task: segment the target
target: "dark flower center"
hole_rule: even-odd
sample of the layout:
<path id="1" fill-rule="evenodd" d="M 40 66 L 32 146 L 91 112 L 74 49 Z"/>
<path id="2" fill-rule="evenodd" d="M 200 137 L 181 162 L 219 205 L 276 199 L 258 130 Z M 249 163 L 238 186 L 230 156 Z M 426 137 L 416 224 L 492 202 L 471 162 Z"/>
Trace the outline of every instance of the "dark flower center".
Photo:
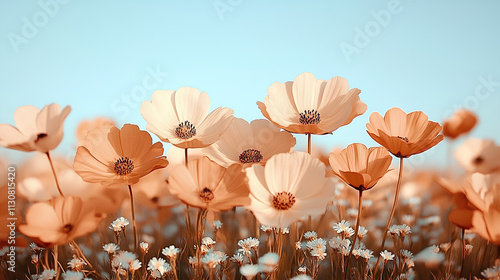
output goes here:
<path id="1" fill-rule="evenodd" d="M 305 110 L 304 112 L 300 113 L 299 122 L 304 125 L 315 124 L 319 124 L 321 120 L 320 115 L 317 111 L 313 109 L 314 110 Z"/>
<path id="2" fill-rule="evenodd" d="M 44 138 L 48 136 L 46 133 L 39 133 L 37 136 L 36 140 L 35 138 L 35 143 Z"/>
<path id="3" fill-rule="evenodd" d="M 407 144 L 409 141 L 408 137 L 405 137 L 397 136 L 398 138 L 406 142 Z"/>
<path id="4" fill-rule="evenodd" d="M 258 150 L 254 149 L 248 149 L 244 151 L 239 155 L 239 161 L 242 163 L 253 163 L 260 162 L 263 158 L 262 154 Z"/>
<path id="5" fill-rule="evenodd" d="M 126 175 L 132 172 L 134 168 L 134 164 L 132 160 L 131 160 L 127 157 L 120 157 L 114 164 L 114 171 L 119 175 Z"/>
<path id="6" fill-rule="evenodd" d="M 175 130 L 175 135 L 180 138 L 183 139 L 188 139 L 196 135 L 196 129 L 194 125 L 193 125 L 188 121 L 183 121 L 185 122 L 181 122 Z"/>
<path id="7" fill-rule="evenodd" d="M 68 233 L 74 229 L 74 226 L 71 224 L 66 224 L 65 226 L 64 224 L 63 231 L 64 233 Z"/>
<path id="8" fill-rule="evenodd" d="M 288 192 L 280 192 L 274 196 L 272 202 L 274 207 L 279 210 L 287 210 L 293 206 L 296 200 L 294 195 Z"/>
<path id="9" fill-rule="evenodd" d="M 477 157 L 473 160 L 473 163 L 476 165 L 478 165 L 484 162 L 484 159 L 480 156 L 479 156 Z"/>
<path id="10" fill-rule="evenodd" d="M 205 187 L 200 193 L 200 197 L 202 201 L 207 202 L 208 202 L 214 199 L 214 195 L 212 191 L 209 189 Z"/>

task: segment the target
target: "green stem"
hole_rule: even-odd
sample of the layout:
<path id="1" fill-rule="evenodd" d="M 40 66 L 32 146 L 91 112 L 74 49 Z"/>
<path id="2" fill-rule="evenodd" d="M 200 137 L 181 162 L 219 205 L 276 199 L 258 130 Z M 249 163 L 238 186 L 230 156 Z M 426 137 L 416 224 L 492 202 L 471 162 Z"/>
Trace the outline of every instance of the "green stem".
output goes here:
<path id="1" fill-rule="evenodd" d="M 397 182 L 395 195 L 393 204 L 390 216 L 385 229 L 383 233 L 383 238 L 382 243 L 380 249 L 381 252 L 384 248 L 387 236 L 387 232 L 391 224 L 396 208 L 399 196 L 400 189 L 403 170 L 403 159 L 404 158 L 400 157 L 400 162 L 398 180 Z M 381 257 L 379 253 L 376 264 L 374 268 L 374 274 L 373 272 L 374 278 L 378 269 L 378 265 Z"/>

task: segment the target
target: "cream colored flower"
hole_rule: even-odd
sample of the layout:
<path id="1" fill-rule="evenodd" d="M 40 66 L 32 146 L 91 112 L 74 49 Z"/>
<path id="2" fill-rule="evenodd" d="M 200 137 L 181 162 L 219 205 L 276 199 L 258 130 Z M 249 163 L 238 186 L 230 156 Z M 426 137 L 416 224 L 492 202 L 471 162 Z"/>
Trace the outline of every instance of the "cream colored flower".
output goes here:
<path id="1" fill-rule="evenodd" d="M 328 203 L 332 201 L 334 188 L 332 180 L 327 180 L 325 176 L 325 166 L 318 160 L 306 153 L 300 152 L 294 152 L 292 153 L 284 153 L 275 155 L 267 162 L 266 166 L 256 165 L 246 169 L 247 175 L 249 179 L 251 204 L 247 208 L 253 212 L 258 221 L 262 224 L 283 228 L 305 216 L 310 215 L 318 215 L 324 213 Z"/>
<path id="2" fill-rule="evenodd" d="M 19 107 L 14 113 L 14 118 L 17 128 L 8 124 L 0 124 L 0 145 L 7 148 L 23 151 L 39 151 L 45 153 L 56 148 L 62 140 L 64 133 L 64 122 L 67 116 L 71 112 L 71 107 L 67 106 L 62 110 L 59 104 L 52 103 L 46 106 L 41 110 L 31 105 Z"/>
<path id="3" fill-rule="evenodd" d="M 490 173 L 500 170 L 500 146 L 497 146 L 493 140 L 484 139 L 468 138 L 462 145 L 458 147 L 454 154 L 455 158 L 464 169 L 470 172 Z"/>
<path id="4" fill-rule="evenodd" d="M 154 92 L 151 101 L 144 101 L 141 106 L 141 114 L 147 122 L 147 129 L 157 135 L 162 141 L 171 143 L 175 146 L 181 148 L 200 148 L 208 146 L 212 144 L 219 139 L 221 134 L 228 128 L 234 118 L 232 109 L 220 107 L 209 113 L 210 101 L 208 94 L 197 89 L 186 87 L 181 87 L 177 91 L 165 90 L 159 90 Z"/>
<path id="5" fill-rule="evenodd" d="M 289 133 L 285 131 L 280 131 L 280 129 L 267 120 L 262 119 L 252 121 L 250 124 L 244 120 L 239 118 L 235 118 L 234 122 L 226 131 L 217 142 L 210 146 L 203 149 L 202 151 L 208 158 L 225 167 L 237 163 L 247 167 L 255 163 L 265 164 L 270 157 L 279 153 L 289 152 L 296 142 L 295 138 Z"/>
<path id="6" fill-rule="evenodd" d="M 290 132 L 306 134 L 325 134 L 330 133 L 340 127 L 348 124 L 356 117 L 362 114 L 366 111 L 367 107 L 359 98 L 360 90 L 356 88 L 350 89 L 347 80 L 341 77 L 335 77 L 327 81 L 326 80 L 316 79 L 314 75 L 310 73 L 302 73 L 296 77 L 293 82 L 280 83 L 276 82 L 269 87 L 264 103 L 258 101 L 257 103 L 263 115 L 277 126 Z"/>

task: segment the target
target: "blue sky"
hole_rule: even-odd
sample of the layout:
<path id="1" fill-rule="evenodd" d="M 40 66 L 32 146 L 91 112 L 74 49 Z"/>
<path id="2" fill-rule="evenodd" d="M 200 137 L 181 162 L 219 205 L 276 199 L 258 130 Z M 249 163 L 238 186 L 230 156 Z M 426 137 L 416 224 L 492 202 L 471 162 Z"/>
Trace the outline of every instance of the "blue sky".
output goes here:
<path id="1" fill-rule="evenodd" d="M 313 137 L 313 143 L 323 146 L 325 150 L 359 141 L 371 147 L 377 144 L 366 134 L 365 126 L 371 112 L 384 112 L 395 105 L 408 112 L 422 110 L 433 120 L 440 122 L 458 108 L 467 107 L 479 115 L 480 123 L 470 136 L 495 139 L 500 144 L 500 133 L 497 122 L 500 118 L 500 22 L 498 1 L 409 1 L 259 1 L 237 0 L 175 1 L 86 1 L 68 0 L 14 1 L 0 0 L 0 93 L 4 100 L 0 104 L 0 122 L 13 124 L 13 113 L 17 107 L 29 104 L 41 107 L 53 102 L 73 107 L 65 125 L 65 139 L 55 153 L 70 157 L 75 143 L 74 132 L 79 121 L 98 116 L 114 117 L 118 124 L 133 123 L 145 129 L 146 124 L 139 112 L 140 102 L 149 99 L 155 89 L 176 89 L 184 86 L 195 87 L 210 94 L 212 109 L 221 106 L 234 109 L 235 115 L 249 121 L 263 117 L 255 102 L 263 101 L 271 83 L 293 80 L 301 72 L 311 72 L 318 78 L 345 77 L 351 86 L 361 89 L 361 98 L 368 106 L 367 112 L 331 135 Z M 443 164 L 447 144 L 441 143 L 424 162 L 431 164 Z M 24 153 L 1 148 L 0 154 L 15 162 L 25 157 Z M 306 136 L 296 135 L 299 149 L 304 147 Z"/>

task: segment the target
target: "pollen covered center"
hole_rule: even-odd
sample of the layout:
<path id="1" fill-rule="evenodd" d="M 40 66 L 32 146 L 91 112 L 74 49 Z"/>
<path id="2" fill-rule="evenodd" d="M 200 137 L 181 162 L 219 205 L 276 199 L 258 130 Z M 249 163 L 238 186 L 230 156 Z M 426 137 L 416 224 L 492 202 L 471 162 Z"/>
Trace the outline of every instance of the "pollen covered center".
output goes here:
<path id="1" fill-rule="evenodd" d="M 114 171 L 119 175 L 126 175 L 132 172 L 134 168 L 134 164 L 132 160 L 131 160 L 127 157 L 120 157 L 114 164 Z"/>
<path id="2" fill-rule="evenodd" d="M 183 139 L 188 139 L 195 136 L 196 134 L 196 130 L 195 126 L 188 121 L 183 121 L 185 122 L 181 122 L 175 130 L 175 135 L 180 138 Z"/>
<path id="3" fill-rule="evenodd" d="M 286 210 L 292 207 L 294 204 L 296 200 L 294 195 L 288 192 L 281 192 L 276 194 L 273 198 L 272 202 L 274 207 L 279 210 Z"/>
<path id="4" fill-rule="evenodd" d="M 313 109 L 314 110 L 306 110 L 303 112 L 299 114 L 299 122 L 304 125 L 317 124 L 319 124 L 321 120 L 320 115 L 317 111 Z"/>
<path id="5" fill-rule="evenodd" d="M 259 150 L 253 149 L 248 149 L 244 151 L 239 155 L 239 161 L 242 163 L 255 163 L 260 162 L 263 158 L 263 157 Z"/>
<path id="6" fill-rule="evenodd" d="M 200 197 L 202 201 L 207 202 L 208 202 L 214 199 L 214 195 L 212 191 L 206 187 L 200 192 Z"/>
<path id="7" fill-rule="evenodd" d="M 408 137 L 397 136 L 398 138 L 406 142 L 407 144 L 409 141 Z"/>

